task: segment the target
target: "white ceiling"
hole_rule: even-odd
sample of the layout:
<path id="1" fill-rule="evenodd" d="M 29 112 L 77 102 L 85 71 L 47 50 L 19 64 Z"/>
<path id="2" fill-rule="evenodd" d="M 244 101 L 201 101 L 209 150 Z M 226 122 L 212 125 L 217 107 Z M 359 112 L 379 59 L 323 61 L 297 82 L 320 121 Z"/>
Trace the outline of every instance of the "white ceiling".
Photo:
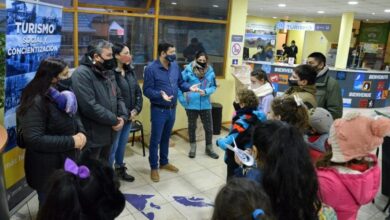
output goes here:
<path id="1" fill-rule="evenodd" d="M 248 11 L 248 15 L 263 17 L 276 17 L 279 19 L 297 18 L 307 20 L 314 17 L 341 17 L 343 12 L 355 12 L 355 19 L 383 20 L 390 21 L 390 13 L 385 13 L 384 9 L 390 9 L 390 0 L 353 0 L 359 3 L 356 5 L 349 5 L 347 0 L 275 0 L 249 0 Z M 277 6 L 281 3 L 288 5 L 283 8 Z M 317 11 L 324 11 L 324 14 L 317 13 Z M 375 12 L 375 15 L 371 14 Z"/>

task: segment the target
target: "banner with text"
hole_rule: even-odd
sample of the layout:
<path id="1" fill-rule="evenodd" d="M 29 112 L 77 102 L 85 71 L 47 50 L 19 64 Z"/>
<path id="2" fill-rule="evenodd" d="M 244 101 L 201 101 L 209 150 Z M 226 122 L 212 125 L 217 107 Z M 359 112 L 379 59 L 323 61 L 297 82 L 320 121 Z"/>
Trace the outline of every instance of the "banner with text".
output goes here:
<path id="1" fill-rule="evenodd" d="M 50 57 L 58 57 L 61 41 L 62 7 L 54 5 L 29 1 L 24 1 L 6 0 L 7 23 L 6 32 L 6 68 L 5 91 L 4 124 L 10 137 L 3 156 L 3 169 L 9 209 L 11 210 L 27 196 L 33 191 L 26 185 L 24 170 L 24 151 L 20 148 L 16 147 L 16 110 L 20 102 L 21 93 L 23 89 L 33 78 L 41 60 Z"/>

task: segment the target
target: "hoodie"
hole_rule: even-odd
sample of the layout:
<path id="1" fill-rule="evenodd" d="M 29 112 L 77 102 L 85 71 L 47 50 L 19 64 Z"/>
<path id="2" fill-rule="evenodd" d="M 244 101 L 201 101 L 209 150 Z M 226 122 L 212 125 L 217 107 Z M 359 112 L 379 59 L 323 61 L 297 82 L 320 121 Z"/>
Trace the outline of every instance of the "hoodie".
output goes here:
<path id="1" fill-rule="evenodd" d="M 319 184 L 319 195 L 323 202 L 333 208 L 336 212 L 339 220 L 354 220 L 357 218 L 357 214 L 360 207 L 372 201 L 379 189 L 380 181 L 380 169 L 377 162 L 377 158 L 373 155 L 368 156 L 374 161 L 374 165 L 364 171 L 361 172 L 343 167 L 334 167 L 318 168 L 317 172 Z"/>

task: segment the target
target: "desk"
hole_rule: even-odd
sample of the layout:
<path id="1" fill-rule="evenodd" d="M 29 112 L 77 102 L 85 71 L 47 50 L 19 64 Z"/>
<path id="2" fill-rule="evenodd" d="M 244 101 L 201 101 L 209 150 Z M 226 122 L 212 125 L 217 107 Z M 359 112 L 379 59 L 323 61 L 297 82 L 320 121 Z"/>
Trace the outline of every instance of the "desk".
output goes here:
<path id="1" fill-rule="evenodd" d="M 337 69 L 330 67 L 328 73 L 330 76 L 337 80 L 342 90 L 343 103 L 344 107 L 359 108 L 380 108 L 390 106 L 389 93 L 389 83 L 390 71 L 364 70 L 342 69 Z M 289 65 L 281 63 L 274 63 L 259 61 L 246 61 L 243 63 L 249 65 L 253 68 L 261 68 L 268 74 L 269 78 L 278 94 L 281 94 L 288 89 L 288 79 L 292 73 L 293 69 L 296 65 Z"/>

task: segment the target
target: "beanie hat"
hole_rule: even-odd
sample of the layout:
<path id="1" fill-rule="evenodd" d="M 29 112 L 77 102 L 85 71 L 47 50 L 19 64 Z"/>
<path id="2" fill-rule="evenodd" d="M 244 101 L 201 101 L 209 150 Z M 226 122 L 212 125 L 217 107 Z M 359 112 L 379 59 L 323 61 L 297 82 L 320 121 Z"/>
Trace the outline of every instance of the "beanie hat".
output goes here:
<path id="1" fill-rule="evenodd" d="M 363 116 L 356 112 L 346 114 L 342 119 L 336 119 L 331 127 L 328 141 L 332 148 L 333 155 L 331 159 L 332 162 L 347 162 L 353 159 L 366 156 L 382 144 L 384 136 L 390 135 L 390 119 L 382 117 L 374 118 Z"/>
<path id="2" fill-rule="evenodd" d="M 325 109 L 320 107 L 316 107 L 318 108 L 313 108 L 309 110 L 309 123 L 312 128 L 315 129 L 318 134 L 324 134 L 329 133 L 329 131 L 333 122 L 333 118 L 331 114 Z"/>

